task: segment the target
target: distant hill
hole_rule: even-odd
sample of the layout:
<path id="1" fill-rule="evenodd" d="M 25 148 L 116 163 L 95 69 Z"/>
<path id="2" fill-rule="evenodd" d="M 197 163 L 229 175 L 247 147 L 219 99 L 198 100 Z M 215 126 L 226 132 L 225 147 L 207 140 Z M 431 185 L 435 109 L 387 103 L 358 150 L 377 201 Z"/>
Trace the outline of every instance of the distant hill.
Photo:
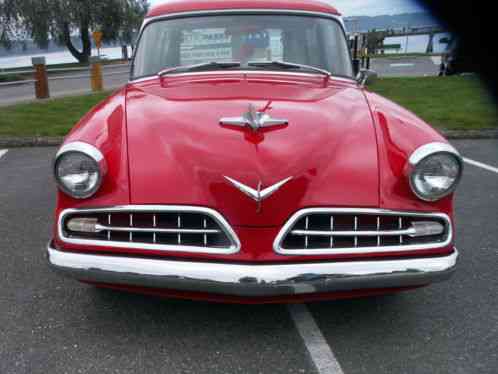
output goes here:
<path id="1" fill-rule="evenodd" d="M 415 13 L 409 13 L 394 15 L 367 16 L 345 17 L 346 28 L 351 32 L 363 32 L 372 30 L 395 29 L 406 27 L 414 27 L 440 25 L 438 21 L 428 13 L 420 12 Z"/>

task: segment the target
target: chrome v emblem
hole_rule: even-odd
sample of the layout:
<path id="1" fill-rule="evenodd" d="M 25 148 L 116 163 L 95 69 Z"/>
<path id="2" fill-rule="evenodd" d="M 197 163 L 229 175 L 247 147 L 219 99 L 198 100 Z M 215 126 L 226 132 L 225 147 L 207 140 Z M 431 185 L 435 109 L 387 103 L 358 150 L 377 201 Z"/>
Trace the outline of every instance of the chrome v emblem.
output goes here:
<path id="1" fill-rule="evenodd" d="M 251 198 L 257 202 L 257 212 L 259 213 L 261 210 L 261 205 L 262 201 L 268 198 L 281 188 L 286 183 L 293 179 L 293 177 L 287 178 L 273 185 L 262 190 L 262 184 L 260 181 L 258 184 L 257 190 L 252 188 L 237 181 L 229 177 L 225 176 L 223 177 L 243 193 Z"/>
<path id="2" fill-rule="evenodd" d="M 240 117 L 228 117 L 220 119 L 220 124 L 224 125 L 244 127 L 248 126 L 250 128 L 255 132 L 262 128 L 266 128 L 274 126 L 284 125 L 288 125 L 288 120 L 284 119 L 279 119 L 273 118 L 269 115 L 263 112 L 257 111 L 255 107 L 250 103 L 248 111 Z"/>

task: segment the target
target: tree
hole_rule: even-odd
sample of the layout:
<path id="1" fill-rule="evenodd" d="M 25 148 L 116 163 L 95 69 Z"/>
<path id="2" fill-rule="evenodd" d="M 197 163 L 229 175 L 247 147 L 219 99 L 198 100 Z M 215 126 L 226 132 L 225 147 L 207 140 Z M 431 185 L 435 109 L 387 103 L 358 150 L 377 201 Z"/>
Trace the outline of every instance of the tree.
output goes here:
<path id="1" fill-rule="evenodd" d="M 118 41 L 127 44 L 131 43 L 148 8 L 148 0 L 0 0 L 0 44 L 8 48 L 15 42 L 21 40 L 20 35 L 27 35 L 41 48 L 46 48 L 50 41 L 66 46 L 70 53 L 80 62 L 88 62 L 91 55 L 91 31 L 99 30 L 103 32 L 103 42 Z M 75 38 L 79 39 L 81 45 L 73 43 Z"/>
<path id="2" fill-rule="evenodd" d="M 389 35 L 387 31 L 378 31 L 374 30 L 372 30 L 367 33 L 366 44 L 369 54 L 376 54 L 377 50 L 382 49 L 384 42 L 385 38 Z"/>

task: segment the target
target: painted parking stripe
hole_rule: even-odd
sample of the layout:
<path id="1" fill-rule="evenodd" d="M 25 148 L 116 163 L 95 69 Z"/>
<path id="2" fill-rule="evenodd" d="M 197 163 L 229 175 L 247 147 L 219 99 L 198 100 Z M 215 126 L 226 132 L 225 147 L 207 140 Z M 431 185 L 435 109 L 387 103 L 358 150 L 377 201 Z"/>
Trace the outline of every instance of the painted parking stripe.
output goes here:
<path id="1" fill-rule="evenodd" d="M 416 65 L 413 63 L 393 63 L 389 65 L 392 67 L 412 67 Z"/>
<path id="2" fill-rule="evenodd" d="M 0 150 L 0 159 L 4 156 L 5 156 L 6 153 L 7 155 L 8 150 L 4 149 L 6 150 Z"/>
<path id="3" fill-rule="evenodd" d="M 434 65 L 438 65 L 438 66 L 440 65 L 442 61 L 442 57 L 440 56 L 432 56 L 431 59 L 434 64 Z"/>
<path id="4" fill-rule="evenodd" d="M 482 163 L 471 159 L 465 158 L 463 158 L 465 162 L 466 163 L 483 169 L 496 173 L 498 173 L 498 168 Z"/>
<path id="5" fill-rule="evenodd" d="M 289 312 L 306 347 L 313 363 L 316 369 L 319 374 L 343 374 L 342 369 L 330 347 L 327 343 L 311 314 L 305 304 L 292 304 L 288 306 Z"/>

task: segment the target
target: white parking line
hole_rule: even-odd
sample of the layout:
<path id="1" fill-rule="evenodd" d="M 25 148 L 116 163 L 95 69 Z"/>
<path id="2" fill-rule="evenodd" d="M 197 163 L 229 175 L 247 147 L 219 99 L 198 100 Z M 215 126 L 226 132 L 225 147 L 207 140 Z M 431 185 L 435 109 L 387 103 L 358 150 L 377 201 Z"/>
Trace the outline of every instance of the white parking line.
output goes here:
<path id="1" fill-rule="evenodd" d="M 438 65 L 438 66 L 440 65 L 442 61 L 442 57 L 440 56 L 432 56 L 431 59 L 434 64 L 434 65 Z"/>
<path id="2" fill-rule="evenodd" d="M 9 151 L 5 149 L 6 150 L 0 150 L 0 159 Z"/>
<path id="3" fill-rule="evenodd" d="M 483 169 L 496 173 L 498 173 L 498 168 L 482 163 L 471 159 L 465 158 L 462 159 L 466 162 L 466 163 Z"/>
<path id="4" fill-rule="evenodd" d="M 412 67 L 416 65 L 413 63 L 393 63 L 389 65 L 392 67 Z"/>
<path id="5" fill-rule="evenodd" d="M 317 325 L 310 312 L 305 304 L 292 304 L 288 306 L 288 308 L 290 314 L 304 343 L 319 374 L 343 374 L 343 371 Z"/>

